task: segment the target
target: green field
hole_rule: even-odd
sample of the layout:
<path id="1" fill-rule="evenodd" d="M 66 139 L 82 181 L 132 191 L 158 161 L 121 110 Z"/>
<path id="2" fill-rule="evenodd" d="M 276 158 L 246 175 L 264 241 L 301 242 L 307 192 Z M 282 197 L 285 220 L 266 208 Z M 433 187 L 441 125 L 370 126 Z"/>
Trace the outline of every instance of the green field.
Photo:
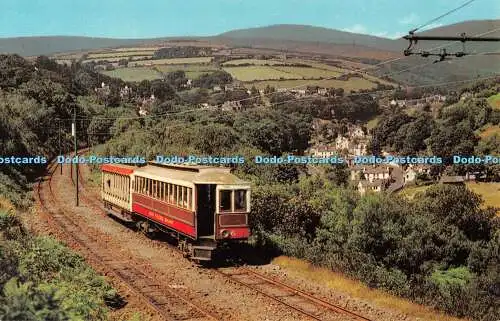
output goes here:
<path id="1" fill-rule="evenodd" d="M 161 79 L 164 74 L 180 70 L 184 71 L 188 79 L 196 79 L 203 74 L 210 73 L 216 70 L 215 67 L 192 64 L 194 65 L 162 65 L 154 66 L 134 67 L 120 68 L 110 71 L 103 71 L 102 73 L 109 76 L 119 78 L 125 81 L 135 82 L 139 82 L 143 80 L 148 80 Z"/>
<path id="2" fill-rule="evenodd" d="M 251 81 L 259 80 L 280 79 L 280 78 L 287 79 L 296 79 L 301 77 L 287 72 L 281 71 L 269 66 L 246 66 L 244 67 L 228 67 L 222 68 L 227 72 L 231 74 L 233 78 L 246 82 Z"/>
<path id="3" fill-rule="evenodd" d="M 401 190 L 400 194 L 405 197 L 409 199 L 412 199 L 419 193 L 425 192 L 431 185 L 425 185 L 423 186 L 411 186 L 405 187 Z"/>
<path id="4" fill-rule="evenodd" d="M 144 67 L 136 67 L 134 68 L 121 68 L 109 71 L 103 71 L 102 73 L 108 76 L 123 79 L 121 80 L 132 82 L 139 82 L 143 80 L 150 80 L 159 79 L 163 76 L 156 71 L 150 68 Z"/>
<path id="5" fill-rule="evenodd" d="M 277 88 L 289 88 L 302 87 L 303 90 L 308 86 L 317 86 L 327 88 L 342 88 L 347 91 L 363 89 L 371 89 L 375 87 L 375 84 L 365 79 L 361 78 L 352 78 L 347 81 L 335 80 L 288 80 L 280 81 L 274 80 L 262 81 L 258 81 L 251 83 L 246 84 L 247 87 L 255 86 L 258 89 L 264 89 L 268 85 Z"/>
<path id="6" fill-rule="evenodd" d="M 208 65 L 191 64 L 189 65 L 161 65 L 154 67 L 163 73 L 168 73 L 176 71 L 181 70 L 185 72 L 187 78 L 194 79 L 198 78 L 201 74 L 214 72 L 216 69 L 215 67 Z"/>
<path id="7" fill-rule="evenodd" d="M 500 93 L 496 93 L 498 94 L 489 97 L 487 101 L 492 107 L 492 108 L 500 110 Z"/>
<path id="8" fill-rule="evenodd" d="M 141 51 L 154 52 L 162 48 L 160 47 L 127 47 L 125 48 L 116 48 L 111 50 L 114 52 L 124 52 L 137 51 Z"/>
<path id="9" fill-rule="evenodd" d="M 117 62 L 123 59 L 128 59 L 128 57 L 103 57 L 105 58 L 100 58 L 88 59 L 84 60 L 83 63 L 87 63 L 93 61 L 99 61 L 103 60 L 111 62 Z M 129 56 L 134 58 L 133 59 L 141 60 L 150 58 L 150 56 Z"/>
<path id="10" fill-rule="evenodd" d="M 292 67 L 294 66 L 287 67 L 279 66 L 277 67 L 271 67 L 271 68 L 288 73 L 295 75 L 297 79 L 303 78 L 304 79 L 310 79 L 329 78 L 338 76 L 343 73 L 335 71 L 330 70 L 313 68 L 303 67 Z"/>
<path id="11" fill-rule="evenodd" d="M 223 66 L 226 65 L 235 65 L 250 64 L 262 66 L 263 65 L 268 65 L 285 64 L 286 62 L 278 60 L 274 60 L 256 59 L 234 59 L 236 60 L 231 60 L 224 63 L 223 62 Z"/>
<path id="12" fill-rule="evenodd" d="M 292 79 L 317 79 L 334 77 L 341 74 L 337 72 L 328 70 L 304 67 L 282 66 L 245 66 L 241 67 L 224 67 L 223 69 L 237 79 L 245 82 L 263 80 Z"/>
<path id="13" fill-rule="evenodd" d="M 93 59 L 93 60 L 97 59 L 114 58 L 126 58 L 132 56 L 139 56 L 152 57 L 154 53 L 154 51 L 147 51 L 141 50 L 143 51 L 119 51 L 113 52 L 115 51 L 100 53 L 92 53 L 88 55 L 88 59 Z"/>
<path id="14" fill-rule="evenodd" d="M 209 63 L 212 61 L 212 57 L 194 57 L 190 58 L 177 58 L 165 59 L 149 60 L 137 61 L 131 62 L 131 65 L 137 66 L 158 65 L 179 64 L 177 65 L 186 64 L 196 64 Z"/>
<path id="15" fill-rule="evenodd" d="M 484 206 L 489 206 L 493 207 L 500 208 L 500 183 L 476 183 L 472 182 L 466 184 L 469 189 L 476 193 L 480 195 L 484 201 Z M 497 213 L 497 215 L 500 215 L 500 209 Z"/>

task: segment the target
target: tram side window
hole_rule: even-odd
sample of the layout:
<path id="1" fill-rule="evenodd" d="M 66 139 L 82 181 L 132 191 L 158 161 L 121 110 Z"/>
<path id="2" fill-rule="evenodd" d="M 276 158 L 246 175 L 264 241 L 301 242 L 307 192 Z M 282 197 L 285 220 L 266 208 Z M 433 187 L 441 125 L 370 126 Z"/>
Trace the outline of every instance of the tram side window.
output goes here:
<path id="1" fill-rule="evenodd" d="M 247 209 L 247 205 L 246 190 L 235 190 L 234 192 L 234 196 L 235 200 L 234 201 L 235 207 L 235 211 L 246 211 Z"/>
<path id="2" fill-rule="evenodd" d="M 183 208 L 187 208 L 187 198 L 188 196 L 187 189 L 188 191 L 187 187 L 183 187 Z"/>
<path id="3" fill-rule="evenodd" d="M 187 208 L 190 209 L 192 208 L 192 190 L 193 189 L 189 188 L 187 190 Z"/>
<path id="4" fill-rule="evenodd" d="M 223 212 L 230 212 L 231 210 L 231 197 L 232 191 L 230 190 L 221 190 L 219 195 L 220 201 L 220 211 Z"/>
<path id="5" fill-rule="evenodd" d="M 178 204 L 180 207 L 183 207 L 184 199 L 184 187 L 180 186 L 178 187 L 179 191 L 179 195 Z"/>

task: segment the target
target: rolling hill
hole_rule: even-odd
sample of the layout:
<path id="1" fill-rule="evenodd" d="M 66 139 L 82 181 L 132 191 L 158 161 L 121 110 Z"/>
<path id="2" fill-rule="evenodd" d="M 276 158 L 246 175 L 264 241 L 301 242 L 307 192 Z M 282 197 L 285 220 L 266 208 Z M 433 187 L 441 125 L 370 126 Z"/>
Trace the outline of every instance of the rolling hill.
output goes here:
<path id="1" fill-rule="evenodd" d="M 149 40 L 131 39 L 121 39 L 101 38 L 66 36 L 54 36 L 52 37 L 29 37 L 7 38 L 0 38 L 0 53 L 16 53 L 23 56 L 29 56 L 48 55 L 63 52 L 96 49 L 140 44 Z"/>
<path id="2" fill-rule="evenodd" d="M 218 37 L 233 39 L 237 39 L 242 42 L 246 41 L 255 43 L 261 41 L 269 40 L 280 41 L 286 41 L 312 43 L 318 43 L 345 45 L 355 45 L 383 50 L 394 51 L 399 51 L 401 40 L 393 40 L 386 38 L 348 32 L 332 29 L 303 25 L 272 25 L 274 26 L 235 30 L 218 35 Z"/>
<path id="3" fill-rule="evenodd" d="M 380 61 L 402 56 L 402 52 L 407 46 L 407 41 L 402 39 L 391 39 L 313 26 L 288 24 L 229 31 L 212 37 L 182 37 L 191 41 L 200 41 L 206 44 L 262 50 L 266 49 L 302 53 L 306 55 L 321 55 L 327 57 L 366 58 Z M 168 41 L 179 41 L 180 37 L 148 39 L 122 39 L 75 37 L 46 37 L 0 38 L 0 53 L 17 53 L 24 56 L 47 55 L 56 53 L 117 47 L 136 46 L 153 44 L 164 45 Z M 472 56 L 414 69 L 410 72 L 391 75 L 395 80 L 418 85 L 427 84 L 431 82 L 463 80 L 471 77 L 500 72 L 500 55 Z M 424 35 L 434 35 L 457 36 L 464 32 L 472 37 L 500 27 L 500 20 L 477 20 L 463 22 L 436 28 L 420 33 Z M 434 59 L 414 56 L 384 66 L 375 74 L 380 75 L 391 72 L 396 72 L 421 65 Z M 500 44 L 496 43 L 467 43 L 466 51 L 475 53 L 500 51 Z M 448 44 L 441 42 L 420 42 L 416 49 L 428 49 Z M 462 43 L 451 43 L 448 49 L 453 52 L 462 50 Z M 500 30 L 486 35 L 500 37 Z"/>

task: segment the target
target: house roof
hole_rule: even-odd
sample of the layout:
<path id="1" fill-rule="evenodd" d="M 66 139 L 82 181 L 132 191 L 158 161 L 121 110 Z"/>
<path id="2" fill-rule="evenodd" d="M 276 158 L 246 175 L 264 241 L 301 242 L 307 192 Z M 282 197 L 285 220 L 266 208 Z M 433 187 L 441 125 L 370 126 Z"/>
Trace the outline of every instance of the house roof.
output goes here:
<path id="1" fill-rule="evenodd" d="M 364 173 L 373 174 L 386 173 L 390 173 L 390 169 L 386 167 L 373 167 L 371 168 L 366 168 L 364 171 Z"/>
<path id="2" fill-rule="evenodd" d="M 444 175 L 446 176 L 442 176 L 440 180 L 440 183 L 449 183 L 447 184 L 454 183 L 464 183 L 465 181 L 464 177 L 462 176 L 450 176 Z"/>
<path id="3" fill-rule="evenodd" d="M 247 186 L 251 185 L 247 182 L 230 173 L 231 168 L 225 167 L 218 167 L 194 165 L 177 165 L 165 164 L 153 162 L 149 162 L 147 166 L 142 167 L 135 170 L 134 173 L 136 175 L 153 178 L 158 178 L 167 181 L 171 180 L 180 181 L 190 184 L 212 184 L 235 185 L 243 185 Z"/>
<path id="4" fill-rule="evenodd" d="M 360 184 L 364 187 L 380 187 L 384 185 L 385 181 L 383 180 L 373 180 L 373 182 L 371 182 L 367 180 L 360 180 L 359 183 Z"/>

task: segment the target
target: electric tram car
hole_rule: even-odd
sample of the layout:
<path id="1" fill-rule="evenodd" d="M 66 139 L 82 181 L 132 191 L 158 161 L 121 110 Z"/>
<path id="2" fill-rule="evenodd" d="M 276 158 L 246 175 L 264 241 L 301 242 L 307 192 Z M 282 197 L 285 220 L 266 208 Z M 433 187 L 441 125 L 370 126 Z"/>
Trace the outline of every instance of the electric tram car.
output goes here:
<path id="1" fill-rule="evenodd" d="M 115 164 L 102 164 L 101 198 L 108 213 L 125 221 L 134 223 L 143 233 L 150 234 L 161 232 L 167 233 L 178 239 L 178 246 L 184 254 L 194 260 L 210 261 L 215 250 L 224 244 L 246 240 L 249 236 L 248 216 L 250 211 L 250 184 L 230 173 L 230 168 L 186 165 L 168 165 L 152 162 L 143 167 Z"/>

